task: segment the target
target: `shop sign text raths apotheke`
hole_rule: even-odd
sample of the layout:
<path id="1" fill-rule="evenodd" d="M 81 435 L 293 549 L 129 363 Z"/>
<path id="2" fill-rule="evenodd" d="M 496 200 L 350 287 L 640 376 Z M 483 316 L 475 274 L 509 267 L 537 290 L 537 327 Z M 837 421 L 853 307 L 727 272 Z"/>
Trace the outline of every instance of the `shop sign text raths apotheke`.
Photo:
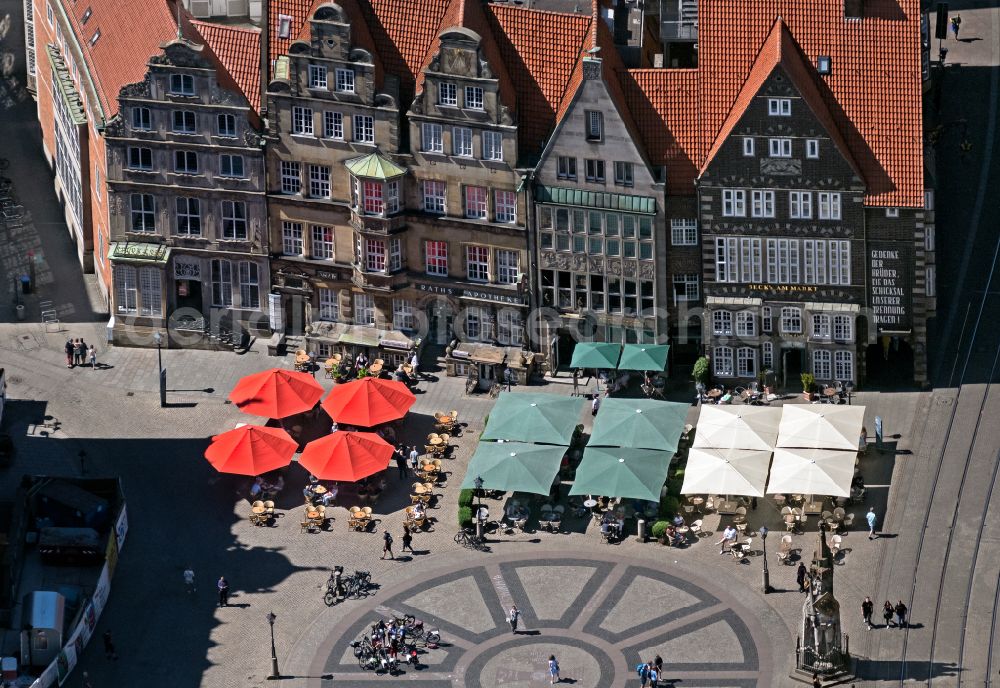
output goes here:
<path id="1" fill-rule="evenodd" d="M 909 267 L 912 262 L 908 258 L 906 251 L 899 247 L 890 249 L 886 248 L 873 248 L 869 250 L 870 272 L 869 270 L 871 307 L 879 330 L 904 330 L 910 327 L 909 322 L 911 289 L 909 283 Z"/>

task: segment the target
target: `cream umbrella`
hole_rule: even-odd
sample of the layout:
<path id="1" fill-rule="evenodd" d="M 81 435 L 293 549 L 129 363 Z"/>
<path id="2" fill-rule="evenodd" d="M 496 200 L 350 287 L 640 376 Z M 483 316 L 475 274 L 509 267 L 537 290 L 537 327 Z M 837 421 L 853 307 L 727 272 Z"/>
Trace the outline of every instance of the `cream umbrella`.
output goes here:
<path id="1" fill-rule="evenodd" d="M 788 404 L 782 407 L 782 415 L 778 430 L 776 447 L 857 450 L 859 437 L 863 426 L 865 406 L 853 406 Z"/>
<path id="2" fill-rule="evenodd" d="M 770 449 L 759 450 L 706 448 L 693 447 L 689 450 L 687 463 L 684 472 L 684 480 L 681 490 L 681 494 L 719 494 L 763 497 L 771 454 Z"/>
<path id="3" fill-rule="evenodd" d="M 835 497 L 849 497 L 854 473 L 856 450 L 851 451 L 801 448 L 794 449 L 776 448 L 774 452 L 770 478 L 765 491 L 769 494 L 792 494 L 819 495 Z"/>
<path id="4" fill-rule="evenodd" d="M 776 441 L 782 409 L 741 405 L 702 405 L 692 446 L 696 448 L 745 449 L 770 451 Z"/>

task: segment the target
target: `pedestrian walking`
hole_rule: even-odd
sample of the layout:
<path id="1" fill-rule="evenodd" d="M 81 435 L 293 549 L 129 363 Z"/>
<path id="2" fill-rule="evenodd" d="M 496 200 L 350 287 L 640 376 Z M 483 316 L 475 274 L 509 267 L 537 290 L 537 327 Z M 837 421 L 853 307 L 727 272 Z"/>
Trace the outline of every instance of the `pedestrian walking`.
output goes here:
<path id="1" fill-rule="evenodd" d="M 381 559 L 385 558 L 387 553 L 391 559 L 394 559 L 392 548 L 393 539 L 391 535 L 388 530 L 385 530 L 383 537 L 384 544 Z"/>
<path id="2" fill-rule="evenodd" d="M 521 614 L 519 610 L 516 605 L 512 605 L 508 614 L 507 620 L 510 625 L 512 632 L 512 634 L 516 634 L 520 616 Z"/>
<path id="3" fill-rule="evenodd" d="M 96 360 L 97 354 L 95 345 L 90 345 L 87 351 L 87 361 L 91 366 L 93 370 L 96 370 Z"/>
<path id="4" fill-rule="evenodd" d="M 73 358 L 75 345 L 73 339 L 67 339 L 64 349 L 65 351 L 67 368 L 72 369 L 73 367 Z"/>
<path id="5" fill-rule="evenodd" d="M 75 340 L 74 347 L 74 364 L 85 365 L 86 352 L 87 348 L 84 340 L 82 338 Z"/>
<path id="6" fill-rule="evenodd" d="M 115 660 L 119 659 L 113 641 L 111 630 L 106 630 L 103 636 L 103 641 L 105 653 L 107 659 Z"/>
<path id="7" fill-rule="evenodd" d="M 872 630 L 872 616 L 874 609 L 874 604 L 870 597 L 866 597 L 862 603 L 862 612 L 864 621 L 867 629 Z"/>
<path id="8" fill-rule="evenodd" d="M 559 665 L 554 655 L 550 655 L 548 662 L 548 665 L 550 677 L 550 684 L 554 684 L 561 681 Z"/>
<path id="9" fill-rule="evenodd" d="M 394 459 L 397 465 L 398 477 L 402 480 L 408 478 L 408 473 L 406 463 L 406 458 L 403 447 L 402 445 L 398 445 L 394 451 Z"/>
<path id="10" fill-rule="evenodd" d="M 572 375 L 573 388 L 572 395 L 575 397 L 579 396 L 579 382 L 580 372 L 579 368 L 574 368 Z"/>
<path id="11" fill-rule="evenodd" d="M 648 662 L 637 664 L 636 668 L 637 674 L 640 680 L 640 688 L 645 688 L 648 687 L 651 664 Z"/>
<path id="12" fill-rule="evenodd" d="M 883 616 L 885 623 L 885 628 L 888 628 L 892 626 L 892 619 L 895 612 L 894 607 L 890 601 L 886 600 L 883 607 Z"/>
<path id="13" fill-rule="evenodd" d="M 420 454 L 419 453 L 415 445 L 411 446 L 411 450 L 408 457 L 409 461 L 409 467 L 414 473 L 417 469 Z"/>
<path id="14" fill-rule="evenodd" d="M 796 574 L 796 580 L 799 586 L 800 592 L 805 592 L 808 590 L 808 586 L 806 585 L 807 573 L 808 573 L 804 563 L 800 562 Z"/>
<path id="15" fill-rule="evenodd" d="M 195 575 L 193 569 L 189 566 L 183 571 L 183 578 L 186 590 L 190 594 L 196 592 Z"/>
<path id="16" fill-rule="evenodd" d="M 869 540 L 872 540 L 878 537 L 875 531 L 877 520 L 873 507 L 870 507 L 866 515 L 866 520 L 868 524 L 869 528 Z"/>
<path id="17" fill-rule="evenodd" d="M 653 665 L 662 678 L 663 668 L 663 661 L 661 656 L 656 655 L 653 661 Z"/>
<path id="18" fill-rule="evenodd" d="M 908 610 L 902 600 L 899 600 L 894 609 L 897 620 L 897 623 L 900 628 L 905 628 L 907 625 L 906 617 Z"/>
<path id="19" fill-rule="evenodd" d="M 951 27 L 954 34 L 955 39 L 958 41 L 961 22 L 962 21 L 960 15 L 956 15 L 951 18 Z"/>
<path id="20" fill-rule="evenodd" d="M 415 553 L 412 547 L 412 533 L 407 525 L 404 525 L 403 530 L 402 541 L 402 545 L 401 552 L 404 552 L 408 550 L 408 548 L 411 553 Z"/>
<path id="21" fill-rule="evenodd" d="M 592 402 L 592 416 L 596 416 L 598 412 L 600 407 L 601 401 L 599 394 L 594 394 Z"/>
<path id="22" fill-rule="evenodd" d="M 224 607 L 228 606 L 228 602 L 230 590 L 230 586 L 229 583 L 225 577 L 220 577 L 217 584 L 218 592 L 218 607 Z"/>
<path id="23" fill-rule="evenodd" d="M 650 667 L 649 676 L 649 688 L 658 688 L 660 676 L 659 672 L 654 665 Z"/>
<path id="24" fill-rule="evenodd" d="M 93 684 L 90 680 L 88 672 L 84 671 L 82 674 L 82 688 L 94 688 Z"/>

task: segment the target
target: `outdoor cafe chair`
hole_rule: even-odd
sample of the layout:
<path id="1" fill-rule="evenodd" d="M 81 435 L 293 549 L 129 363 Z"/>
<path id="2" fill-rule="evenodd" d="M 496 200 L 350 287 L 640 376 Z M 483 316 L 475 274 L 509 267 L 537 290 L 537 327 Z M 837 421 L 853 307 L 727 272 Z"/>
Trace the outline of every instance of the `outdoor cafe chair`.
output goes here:
<path id="1" fill-rule="evenodd" d="M 265 515 L 269 517 L 273 517 L 275 512 L 275 502 L 271 500 L 267 500 L 262 504 L 265 508 Z"/>
<path id="2" fill-rule="evenodd" d="M 782 536 L 779 549 L 777 553 L 778 560 L 783 564 L 791 564 L 792 540 L 791 536 L 786 534 Z"/>
<path id="3" fill-rule="evenodd" d="M 747 527 L 746 515 L 747 511 L 745 506 L 741 506 L 736 509 L 734 521 L 739 521 L 735 523 L 736 529 L 740 535 L 744 534 Z"/>
<path id="4" fill-rule="evenodd" d="M 703 532 L 702 527 L 704 522 L 700 519 L 691 522 L 689 526 L 690 531 L 694 536 L 696 538 L 700 538 Z"/>
<path id="5" fill-rule="evenodd" d="M 735 560 L 741 561 L 751 555 L 753 539 L 748 537 L 743 543 L 734 543 L 730 550 Z"/>

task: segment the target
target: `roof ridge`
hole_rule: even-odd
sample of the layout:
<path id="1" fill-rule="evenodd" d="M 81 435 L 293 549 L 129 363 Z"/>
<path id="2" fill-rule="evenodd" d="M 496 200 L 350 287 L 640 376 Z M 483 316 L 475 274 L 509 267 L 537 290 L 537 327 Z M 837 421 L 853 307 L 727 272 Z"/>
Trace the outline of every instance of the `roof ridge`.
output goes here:
<path id="1" fill-rule="evenodd" d="M 261 32 L 261 27 L 246 27 L 224 24 L 220 24 L 203 20 L 202 19 L 192 18 L 189 22 L 195 25 L 212 27 L 221 30 L 241 32 L 257 34 Z"/>

